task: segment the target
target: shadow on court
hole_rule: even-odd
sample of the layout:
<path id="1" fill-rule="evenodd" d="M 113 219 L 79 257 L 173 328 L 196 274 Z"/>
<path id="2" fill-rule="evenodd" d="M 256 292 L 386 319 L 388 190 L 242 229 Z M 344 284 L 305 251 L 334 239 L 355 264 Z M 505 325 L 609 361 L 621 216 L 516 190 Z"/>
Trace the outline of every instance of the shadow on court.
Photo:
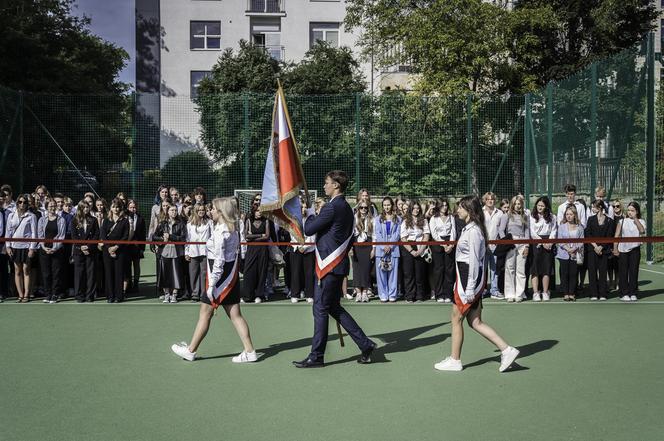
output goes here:
<path id="1" fill-rule="evenodd" d="M 442 334 L 421 338 L 417 337 L 432 330 L 448 324 L 449 322 L 424 326 L 381 334 L 371 335 L 370 338 L 379 340 L 385 344 L 379 345 L 372 355 L 372 363 L 384 363 L 391 362 L 385 355 L 393 353 L 407 352 L 418 348 L 442 343 L 451 334 Z M 293 341 L 274 344 L 266 348 L 257 348 L 256 352 L 260 354 L 259 361 L 263 361 L 281 352 L 297 349 L 309 349 L 311 344 L 311 336 Z M 353 341 L 348 335 L 344 333 L 344 342 L 348 350 L 353 351 L 352 356 L 325 364 L 328 366 L 351 362 L 355 362 L 360 353 Z M 201 360 L 207 360 L 234 357 L 237 353 L 198 358 Z M 328 340 L 328 344 L 338 344 L 339 337 L 335 332 Z M 303 358 L 308 354 L 301 354 Z"/>
<path id="2" fill-rule="evenodd" d="M 516 359 L 520 361 L 527 357 L 537 353 L 549 350 L 560 342 L 557 340 L 542 340 L 518 347 L 517 348 L 520 352 L 519 357 Z M 491 362 L 495 362 L 500 363 L 500 357 L 498 354 L 497 356 L 487 357 L 468 364 L 464 364 L 464 369 L 475 367 Z M 515 362 L 509 370 L 511 372 L 523 370 L 527 370 L 530 369 Z"/>

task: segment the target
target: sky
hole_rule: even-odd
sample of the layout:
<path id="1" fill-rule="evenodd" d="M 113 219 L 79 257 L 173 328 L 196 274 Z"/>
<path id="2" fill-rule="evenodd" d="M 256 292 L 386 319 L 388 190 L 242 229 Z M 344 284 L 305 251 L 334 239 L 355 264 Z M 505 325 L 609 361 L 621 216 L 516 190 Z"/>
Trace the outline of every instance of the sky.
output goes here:
<path id="1" fill-rule="evenodd" d="M 91 19 L 90 30 L 96 35 L 125 49 L 130 58 L 125 68 L 120 73 L 119 81 L 135 84 L 135 0 L 76 0 L 76 5 L 73 9 L 73 14 L 79 16 L 86 15 Z"/>

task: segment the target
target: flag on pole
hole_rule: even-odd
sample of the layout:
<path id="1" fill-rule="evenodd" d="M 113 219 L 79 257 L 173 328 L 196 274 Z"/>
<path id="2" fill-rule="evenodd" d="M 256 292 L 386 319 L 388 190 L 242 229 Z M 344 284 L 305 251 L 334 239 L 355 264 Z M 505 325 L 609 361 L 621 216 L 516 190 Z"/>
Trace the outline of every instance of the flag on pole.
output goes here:
<path id="1" fill-rule="evenodd" d="M 304 242 L 302 214 L 300 197 L 300 191 L 304 189 L 307 196 L 307 187 L 285 100 L 283 90 L 280 84 L 275 97 L 273 112 L 272 135 L 266 161 L 263 183 L 260 210 L 267 217 L 271 219 L 281 227 L 285 228 L 300 242 Z"/>

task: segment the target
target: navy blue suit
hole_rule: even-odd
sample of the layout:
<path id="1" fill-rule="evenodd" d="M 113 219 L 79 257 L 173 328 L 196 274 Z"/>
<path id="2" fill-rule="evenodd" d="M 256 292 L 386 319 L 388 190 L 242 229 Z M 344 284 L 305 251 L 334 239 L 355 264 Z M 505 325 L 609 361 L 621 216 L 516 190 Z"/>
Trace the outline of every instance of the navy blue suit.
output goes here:
<path id="1" fill-rule="evenodd" d="M 375 344 L 368 338 L 349 313 L 341 305 L 342 285 L 344 277 L 348 275 L 350 264 L 349 259 L 345 258 L 315 286 L 313 310 L 314 320 L 314 333 L 311 352 L 309 358 L 316 360 L 323 361 L 328 335 L 328 324 L 330 315 L 338 321 L 362 351 L 368 350 Z M 342 194 L 334 198 L 322 208 L 318 216 L 310 216 L 304 225 L 305 235 L 310 236 L 316 235 L 316 246 L 321 258 L 324 259 L 343 244 L 353 232 L 353 211 Z"/>

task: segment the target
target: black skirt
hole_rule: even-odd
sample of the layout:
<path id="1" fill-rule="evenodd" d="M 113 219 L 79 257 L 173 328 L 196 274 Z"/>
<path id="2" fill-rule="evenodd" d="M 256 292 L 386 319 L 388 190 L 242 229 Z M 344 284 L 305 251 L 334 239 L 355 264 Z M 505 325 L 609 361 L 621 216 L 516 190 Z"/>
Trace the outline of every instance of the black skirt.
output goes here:
<path id="1" fill-rule="evenodd" d="M 372 246 L 354 246 L 353 251 L 352 265 L 353 273 L 353 286 L 357 288 L 372 288 L 371 271 L 372 266 L 371 263 L 371 254 Z"/>
<path id="2" fill-rule="evenodd" d="M 530 275 L 540 277 L 553 275 L 554 267 L 554 249 L 548 250 L 542 247 L 531 247 L 532 255 L 532 261 L 530 269 Z"/>
<path id="3" fill-rule="evenodd" d="M 239 277 L 230 293 L 222 300 L 221 305 L 231 305 L 240 303 L 241 294 Z M 229 275 L 233 268 L 234 260 L 229 262 L 225 262 L 221 279 L 225 279 Z M 211 301 L 206 292 L 201 298 L 201 302 L 211 305 Z M 208 275 L 212 272 L 212 268 L 214 267 L 214 259 L 208 259 Z M 207 286 L 207 280 L 206 282 L 206 288 Z"/>
<path id="4" fill-rule="evenodd" d="M 184 262 L 182 257 L 170 258 L 161 257 L 159 260 L 158 287 L 164 289 L 172 289 L 181 290 L 185 289 L 184 266 Z"/>
<path id="5" fill-rule="evenodd" d="M 29 252 L 29 248 L 12 248 L 12 254 L 11 261 L 16 264 L 26 264 L 31 263 L 31 259 L 28 256 Z"/>

